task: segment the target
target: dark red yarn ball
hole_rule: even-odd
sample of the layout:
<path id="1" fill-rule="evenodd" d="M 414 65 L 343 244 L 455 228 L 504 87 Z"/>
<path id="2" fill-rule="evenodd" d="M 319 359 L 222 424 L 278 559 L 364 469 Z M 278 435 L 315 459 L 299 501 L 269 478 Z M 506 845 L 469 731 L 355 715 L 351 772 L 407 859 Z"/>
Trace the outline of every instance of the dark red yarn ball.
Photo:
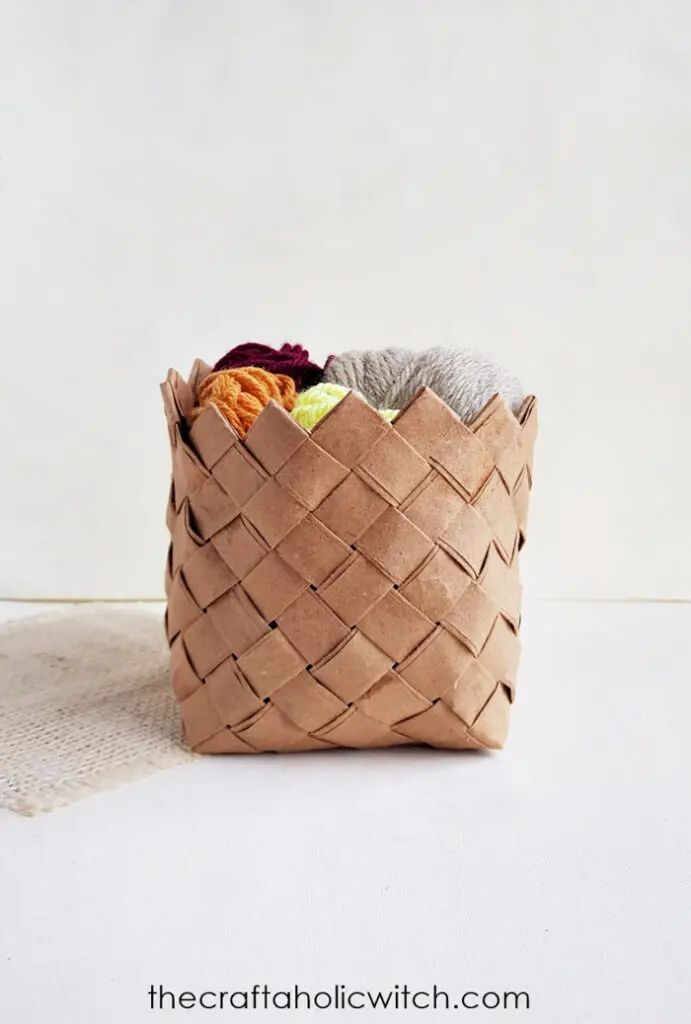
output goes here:
<path id="1" fill-rule="evenodd" d="M 257 366 L 270 372 L 288 375 L 295 381 L 297 390 L 302 390 L 320 382 L 323 374 L 323 369 L 310 361 L 308 351 L 299 344 L 284 343 L 278 351 L 265 344 L 248 342 L 237 346 L 224 355 L 214 366 L 214 371 L 249 366 Z"/>

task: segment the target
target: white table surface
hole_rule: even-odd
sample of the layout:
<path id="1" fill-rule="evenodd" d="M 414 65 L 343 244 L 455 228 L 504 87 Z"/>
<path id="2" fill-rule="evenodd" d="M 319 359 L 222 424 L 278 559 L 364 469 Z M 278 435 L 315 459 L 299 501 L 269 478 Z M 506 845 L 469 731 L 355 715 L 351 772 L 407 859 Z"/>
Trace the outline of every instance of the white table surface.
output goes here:
<path id="1" fill-rule="evenodd" d="M 0 811 L 0 1019 L 11 1024 L 135 1024 L 156 1019 L 224 1019 L 225 1013 L 197 1010 L 151 1013 L 146 992 L 152 983 L 173 990 L 244 989 L 259 985 L 327 989 L 338 983 L 360 988 L 441 986 L 453 993 L 469 990 L 528 990 L 531 1012 L 460 1012 L 460 1020 L 526 1019 L 535 1022 L 665 1022 L 689 1021 L 689 806 L 691 693 L 691 606 L 682 604 L 531 603 L 526 607 L 519 694 L 508 749 L 494 756 L 410 750 L 202 759 L 30 820 Z M 416 1018 L 436 1023 L 459 1014 L 428 1011 L 386 1012 L 331 1013 L 268 1011 L 257 1020 Z M 30 605 L 3 605 L 3 618 L 34 611 Z"/>

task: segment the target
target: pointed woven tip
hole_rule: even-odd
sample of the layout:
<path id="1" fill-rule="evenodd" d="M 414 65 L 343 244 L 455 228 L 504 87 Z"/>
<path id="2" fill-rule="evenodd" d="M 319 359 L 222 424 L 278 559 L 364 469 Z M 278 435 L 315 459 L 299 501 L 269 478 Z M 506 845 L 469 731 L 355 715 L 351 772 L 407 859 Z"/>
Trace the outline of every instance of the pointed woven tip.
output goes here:
<path id="1" fill-rule="evenodd" d="M 212 371 L 212 367 L 203 360 L 197 358 L 192 365 L 187 382 L 193 393 L 196 395 L 199 385 Z"/>

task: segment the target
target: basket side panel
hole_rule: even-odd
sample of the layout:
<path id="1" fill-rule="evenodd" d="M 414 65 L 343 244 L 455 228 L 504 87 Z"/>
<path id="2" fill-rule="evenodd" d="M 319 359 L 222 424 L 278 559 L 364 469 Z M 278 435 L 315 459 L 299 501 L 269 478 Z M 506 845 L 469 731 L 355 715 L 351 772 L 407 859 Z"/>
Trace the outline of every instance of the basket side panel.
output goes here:
<path id="1" fill-rule="evenodd" d="M 382 420 L 355 395 L 344 401 L 309 435 L 280 406 L 269 404 L 242 442 L 213 407 L 191 416 L 189 385 L 172 373 L 163 388 L 173 456 L 173 483 L 166 516 L 172 543 L 166 569 L 167 623 L 173 687 L 178 698 L 189 744 L 197 751 L 219 753 L 313 750 L 338 746 L 371 747 L 418 743 L 461 750 L 502 746 L 516 687 L 520 616 L 519 552 L 524 542 L 536 425 L 535 400 L 528 401 L 517 418 L 496 397 L 468 427 L 428 389 L 423 389 L 392 424 Z"/>

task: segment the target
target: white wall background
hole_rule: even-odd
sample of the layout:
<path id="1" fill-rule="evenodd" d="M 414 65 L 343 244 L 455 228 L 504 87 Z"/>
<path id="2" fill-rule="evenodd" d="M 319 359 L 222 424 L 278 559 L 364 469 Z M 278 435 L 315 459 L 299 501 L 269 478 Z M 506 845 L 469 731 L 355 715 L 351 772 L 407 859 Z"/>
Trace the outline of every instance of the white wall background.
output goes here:
<path id="1" fill-rule="evenodd" d="M 691 7 L 684 0 L 499 2 L 495 0 L 198 0 L 188 4 L 162 0 L 6 0 L 1 5 L 0 213 L 2 482 L 0 595 L 7 596 L 160 596 L 168 454 L 157 385 L 170 364 L 186 371 L 196 354 L 211 360 L 240 340 L 300 340 L 318 357 L 349 347 L 459 343 L 483 347 L 514 368 L 542 402 L 531 536 L 523 569 L 528 592 L 539 597 L 691 597 L 689 522 L 691 203 Z"/>

